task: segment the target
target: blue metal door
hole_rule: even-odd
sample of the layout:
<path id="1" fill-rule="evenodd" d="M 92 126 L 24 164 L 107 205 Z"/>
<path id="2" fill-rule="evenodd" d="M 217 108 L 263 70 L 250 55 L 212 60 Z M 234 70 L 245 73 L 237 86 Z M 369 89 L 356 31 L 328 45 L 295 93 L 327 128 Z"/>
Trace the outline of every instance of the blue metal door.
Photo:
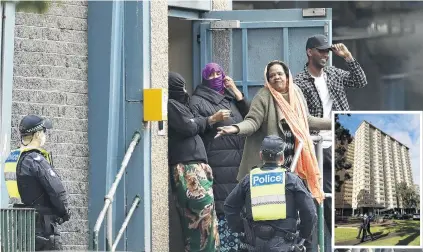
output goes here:
<path id="1" fill-rule="evenodd" d="M 89 61 L 88 73 L 89 97 L 89 127 L 88 131 L 90 150 L 89 206 L 89 228 L 91 232 L 104 204 L 104 196 L 108 193 L 122 162 L 125 153 L 135 132 L 140 132 L 141 139 L 128 163 L 125 173 L 117 188 L 113 203 L 112 240 L 115 241 L 118 232 L 124 221 L 136 196 L 140 196 L 141 202 L 130 220 L 126 230 L 117 246 L 117 251 L 151 251 L 151 159 L 150 130 L 145 128 L 143 122 L 143 103 L 142 90 L 151 86 L 150 79 L 150 1 L 89 1 L 88 6 L 88 26 L 90 27 L 88 35 Z M 107 223 L 104 220 L 99 235 L 99 250 L 105 250 L 106 246 L 105 228 Z M 90 250 L 94 240 L 90 236 Z"/>
<path id="2" fill-rule="evenodd" d="M 325 34 L 332 43 L 332 14 L 331 9 L 325 9 L 325 16 L 303 17 L 303 9 L 291 9 L 287 10 L 266 10 L 232 11 L 214 11 L 204 14 L 202 18 L 207 21 L 197 21 L 194 25 L 194 71 L 193 78 L 195 86 L 201 83 L 201 70 L 204 65 L 210 62 L 215 62 L 219 64 L 223 64 L 222 60 L 215 56 L 219 49 L 227 50 L 228 45 L 220 45 L 212 40 L 216 33 L 211 22 L 227 20 L 239 20 L 239 27 L 230 29 L 229 42 L 229 76 L 231 76 L 247 98 L 251 99 L 264 83 L 264 68 L 268 62 L 275 59 L 282 60 L 288 64 L 294 76 L 302 70 L 307 60 L 305 48 L 307 37 L 316 34 Z"/>

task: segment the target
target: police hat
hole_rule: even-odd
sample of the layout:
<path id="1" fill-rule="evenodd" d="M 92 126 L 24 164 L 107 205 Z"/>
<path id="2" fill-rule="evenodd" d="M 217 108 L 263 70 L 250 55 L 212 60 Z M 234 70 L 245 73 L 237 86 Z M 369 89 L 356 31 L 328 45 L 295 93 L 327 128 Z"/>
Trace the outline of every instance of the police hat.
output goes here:
<path id="1" fill-rule="evenodd" d="M 40 131 L 44 129 L 51 129 L 52 127 L 52 122 L 47 119 L 45 119 L 35 115 L 28 115 L 23 118 L 20 123 L 19 128 L 20 134 L 23 136 L 30 135 L 38 131 Z"/>
<path id="2" fill-rule="evenodd" d="M 271 136 L 266 136 L 263 141 L 261 146 L 261 150 L 262 154 L 269 157 L 276 156 L 276 154 L 280 153 L 284 151 L 286 146 L 285 143 L 281 137 L 274 135 L 269 135 Z"/>

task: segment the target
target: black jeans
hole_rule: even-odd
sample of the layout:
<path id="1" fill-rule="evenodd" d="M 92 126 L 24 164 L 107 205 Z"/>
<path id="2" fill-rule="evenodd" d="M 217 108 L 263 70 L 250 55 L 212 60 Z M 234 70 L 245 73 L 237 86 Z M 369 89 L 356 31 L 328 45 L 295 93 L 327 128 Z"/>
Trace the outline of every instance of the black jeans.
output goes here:
<path id="1" fill-rule="evenodd" d="M 330 146 L 329 148 L 323 149 L 323 191 L 326 193 L 332 193 L 332 149 Z M 331 234 L 332 230 L 332 200 L 333 199 L 329 198 L 324 200 L 324 216 L 326 225 L 328 229 L 330 236 Z"/>
<path id="2" fill-rule="evenodd" d="M 325 193 L 332 193 L 332 148 L 330 147 L 323 150 L 323 175 L 322 173 L 323 181 L 323 188 L 322 188 Z M 324 230 L 325 236 L 324 234 L 325 240 L 325 251 L 332 251 L 331 245 L 332 221 L 332 200 L 333 199 L 329 198 L 324 200 L 324 215 L 325 225 Z M 313 251 L 313 252 L 318 250 L 318 223 L 315 229 L 316 231 L 311 234 L 310 240 L 306 241 L 305 245 L 308 251 Z M 316 206 L 316 212 L 318 213 L 319 206 L 315 200 Z M 316 155 L 317 158 L 317 152 Z M 320 172 L 320 166 L 319 169 Z"/>
<path id="3" fill-rule="evenodd" d="M 332 193 L 332 148 L 330 147 L 323 150 L 323 174 L 320 175 L 323 177 L 323 188 L 322 188 L 325 193 Z M 331 245 L 332 221 L 332 200 L 333 199 L 329 198 L 324 200 L 324 205 L 323 203 L 324 211 L 324 215 L 325 225 L 324 230 L 325 236 L 324 234 L 325 240 L 325 251 L 332 251 Z M 309 243 L 307 247 L 307 251 L 311 251 L 309 249 L 311 247 L 312 251 L 317 251 L 318 241 L 318 224 L 316 227 L 316 232 L 312 236 L 310 244 Z M 318 213 L 318 207 L 319 207 L 316 203 L 316 209 Z M 316 155 L 317 158 L 317 152 Z"/>

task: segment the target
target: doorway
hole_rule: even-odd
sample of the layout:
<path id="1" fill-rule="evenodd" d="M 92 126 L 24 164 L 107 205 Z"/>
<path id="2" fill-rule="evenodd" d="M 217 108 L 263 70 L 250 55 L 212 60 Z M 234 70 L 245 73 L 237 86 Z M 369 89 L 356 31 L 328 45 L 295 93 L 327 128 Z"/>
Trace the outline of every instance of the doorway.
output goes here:
<path id="1" fill-rule="evenodd" d="M 172 17 L 168 17 L 168 47 L 169 51 L 168 53 L 169 71 L 181 74 L 184 78 L 186 82 L 186 88 L 189 94 L 192 94 L 193 90 L 193 46 L 192 25 L 193 21 Z M 180 223 L 180 219 L 172 193 L 172 189 L 170 185 L 169 192 L 169 248 L 172 248 L 172 251 L 185 251 L 182 233 L 182 227 Z"/>
<path id="2" fill-rule="evenodd" d="M 168 17 L 168 29 L 169 59 L 169 71 L 176 72 L 180 74 L 185 78 L 187 85 L 187 91 L 192 95 L 193 87 L 193 42 L 192 27 L 193 21 L 172 17 Z"/>

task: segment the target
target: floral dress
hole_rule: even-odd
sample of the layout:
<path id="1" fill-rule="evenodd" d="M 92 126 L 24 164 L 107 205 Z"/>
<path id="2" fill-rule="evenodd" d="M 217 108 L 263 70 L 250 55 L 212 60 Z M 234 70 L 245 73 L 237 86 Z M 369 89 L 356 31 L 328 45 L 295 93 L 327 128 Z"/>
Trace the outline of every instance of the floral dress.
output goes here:
<path id="1" fill-rule="evenodd" d="M 213 191 L 213 180 L 212 171 L 209 165 L 202 163 L 192 163 L 190 164 L 178 164 L 171 167 L 172 171 L 172 185 L 176 193 L 176 206 L 180 215 L 184 238 L 185 248 L 185 252 L 200 252 L 198 251 L 210 252 L 219 251 L 219 242 L 218 225 L 215 211 Z"/>

